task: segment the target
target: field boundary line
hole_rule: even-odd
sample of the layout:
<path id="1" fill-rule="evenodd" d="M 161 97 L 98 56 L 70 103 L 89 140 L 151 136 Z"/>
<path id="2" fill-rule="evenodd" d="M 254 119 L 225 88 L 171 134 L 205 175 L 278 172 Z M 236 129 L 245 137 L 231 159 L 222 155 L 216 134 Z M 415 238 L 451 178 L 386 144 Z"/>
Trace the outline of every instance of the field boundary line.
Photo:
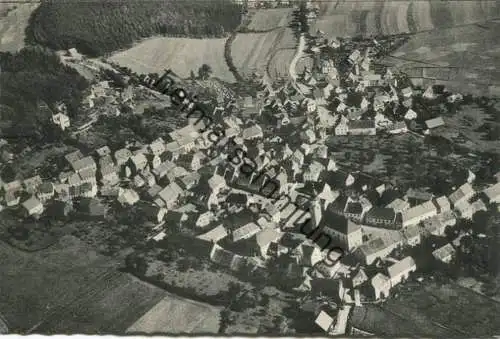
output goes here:
<path id="1" fill-rule="evenodd" d="M 94 287 L 103 281 L 112 281 L 117 279 L 123 273 L 119 271 L 112 267 L 109 271 L 105 272 L 101 275 L 91 284 L 87 285 L 87 287 L 84 291 L 79 293 L 73 298 L 69 298 L 68 301 L 54 306 L 52 310 L 42 316 L 41 320 L 25 332 L 24 334 L 30 334 L 44 324 L 49 323 L 51 318 L 62 313 L 67 311 L 67 309 L 83 300 L 83 301 L 88 300 L 88 298 L 96 295 L 104 290 Z"/>
<path id="2" fill-rule="evenodd" d="M 497 304 L 500 304 L 500 301 L 494 299 L 484 294 L 474 290 L 474 289 L 466 287 L 454 282 L 451 282 L 451 284 L 460 288 L 460 289 L 464 289 L 474 293 Z"/>
<path id="3" fill-rule="evenodd" d="M 426 319 L 435 325 L 446 330 L 457 333 L 467 336 L 469 336 L 469 334 L 460 330 L 453 328 L 447 326 L 433 320 L 425 314 L 420 314 Z M 408 321 L 412 322 L 412 320 L 407 318 L 404 316 L 395 312 L 388 308 L 386 308 L 381 305 L 377 305 L 379 308 L 390 313 L 395 316 L 405 320 Z"/>

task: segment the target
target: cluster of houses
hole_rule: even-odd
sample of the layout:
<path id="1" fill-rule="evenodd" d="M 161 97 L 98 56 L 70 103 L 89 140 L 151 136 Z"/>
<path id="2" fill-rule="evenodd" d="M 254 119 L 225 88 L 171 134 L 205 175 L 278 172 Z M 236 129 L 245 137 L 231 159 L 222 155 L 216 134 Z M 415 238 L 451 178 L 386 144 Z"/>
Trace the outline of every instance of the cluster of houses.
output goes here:
<path id="1" fill-rule="evenodd" d="M 250 173 L 243 171 L 243 163 L 236 164 L 228 159 L 233 150 L 229 143 L 214 144 L 210 129 L 204 130 L 191 123 L 145 145 L 134 144 L 118 149 L 103 146 L 88 155 L 78 150 L 65 155 L 65 164 L 57 178 L 43 180 L 38 176 L 10 182 L 1 182 L 2 192 L 1 208 L 19 209 L 27 217 L 38 217 L 49 211 L 68 216 L 76 200 L 80 212 L 99 217 L 106 216 L 107 206 L 101 202 L 111 200 L 140 213 L 151 226 L 150 239 L 158 240 L 166 238 L 169 229 L 189 229 L 194 240 L 206 245 L 211 261 L 236 272 L 257 275 L 271 262 L 279 260 L 282 278 L 292 284 L 294 289 L 332 298 L 339 306 L 334 312 L 322 310 L 315 322 L 329 334 L 344 334 L 351 307 L 389 297 L 391 290 L 417 270 L 414 258 L 393 259 L 390 253 L 403 246 L 417 246 L 426 235 L 443 235 L 445 227 L 455 224 L 457 218 L 471 218 L 477 211 L 486 209 L 487 203 L 500 203 L 500 182 L 477 192 L 473 185 L 473 177 L 449 195 L 437 197 L 423 190 L 412 189 L 383 207 L 378 203 L 386 193 L 396 191 L 390 185 L 358 172 L 346 172 L 337 166 L 332 152 L 324 143 L 328 129 L 338 135 L 372 135 L 382 128 L 394 134 L 406 131 L 406 123 L 419 115 L 412 108 L 412 87 L 400 88 L 390 70 L 380 74 L 372 70 L 370 52 L 355 50 L 347 58 L 352 70 L 345 76 L 340 73 L 332 60 L 320 60 L 314 69 L 305 71 L 298 88 L 289 83 L 277 90 L 266 84 L 257 94 L 257 98 L 249 97 L 216 108 L 212 114 L 224 131 L 256 166 Z M 267 133 L 256 120 L 268 109 L 274 109 L 278 133 Z M 438 261 L 449 262 L 453 256 L 454 246 L 448 244 L 432 252 Z M 347 256 L 330 250 L 313 237 L 314 229 L 320 229 L 330 245 L 343 247 Z M 405 109 L 404 120 L 388 119 L 386 113 L 391 102 Z M 298 226 L 311 219 L 312 232 L 306 232 Z M 363 118 L 370 109 L 376 112 L 375 119 Z M 279 131 L 290 129 L 294 132 L 282 139 Z M 432 128 L 439 125 L 440 120 L 427 123 Z M 333 103 L 337 106 L 333 112 L 326 106 Z M 431 95 L 432 88 L 423 95 Z"/>
<path id="2" fill-rule="evenodd" d="M 305 110 L 311 130 L 320 135 L 327 129 L 329 134 L 342 135 L 374 135 L 381 131 L 391 134 L 399 134 L 408 132 L 411 126 L 419 126 L 415 121 L 422 118 L 421 107 L 414 104 L 415 95 L 421 95 L 424 99 L 433 100 L 443 94 L 443 89 L 438 89 L 434 86 L 430 86 L 422 93 L 416 91 L 411 83 L 404 81 L 389 68 L 383 68 L 372 63 L 377 47 L 368 47 L 364 50 L 356 49 L 352 50 L 346 58 L 337 60 L 322 51 L 326 48 L 341 51 L 345 45 L 349 45 L 349 40 L 327 39 L 323 38 L 322 32 L 318 32 L 319 37 L 315 41 L 311 49 L 313 56 L 312 66 L 305 66 L 304 71 L 297 82 L 297 88 L 305 97 L 299 102 L 293 103 L 300 105 L 301 113 Z M 440 116 L 427 120 L 420 127 L 424 133 L 428 133 L 446 123 Z M 284 106 L 281 123 L 286 124 L 289 119 L 291 106 Z M 462 99 L 460 93 L 446 96 L 448 101 L 458 101 Z"/>

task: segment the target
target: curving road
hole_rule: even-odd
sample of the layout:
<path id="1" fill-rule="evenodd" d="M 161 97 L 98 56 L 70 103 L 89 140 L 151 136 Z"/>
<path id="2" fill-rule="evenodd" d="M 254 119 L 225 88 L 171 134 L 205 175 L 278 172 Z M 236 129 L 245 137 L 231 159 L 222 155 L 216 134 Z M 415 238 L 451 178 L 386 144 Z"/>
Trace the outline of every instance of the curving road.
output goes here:
<path id="1" fill-rule="evenodd" d="M 295 88 L 300 92 L 302 93 L 296 84 L 297 74 L 296 69 L 296 65 L 299 59 L 303 56 L 306 45 L 306 40 L 304 34 L 301 34 L 301 35 L 299 39 L 299 45 L 298 45 L 296 53 L 290 64 L 289 69 L 290 78 L 292 79 L 292 83 Z"/>

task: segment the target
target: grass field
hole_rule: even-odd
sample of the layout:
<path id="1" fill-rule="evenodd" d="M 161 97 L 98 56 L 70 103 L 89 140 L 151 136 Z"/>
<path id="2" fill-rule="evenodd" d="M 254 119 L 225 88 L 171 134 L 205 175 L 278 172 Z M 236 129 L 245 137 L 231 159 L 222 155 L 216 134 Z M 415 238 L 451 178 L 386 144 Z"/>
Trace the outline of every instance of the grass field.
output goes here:
<path id="1" fill-rule="evenodd" d="M 302 74 L 304 71 L 306 67 L 310 70 L 311 70 L 314 64 L 314 61 L 312 57 L 308 56 L 304 56 L 298 60 L 296 67 L 297 74 Z"/>
<path id="2" fill-rule="evenodd" d="M 232 44 L 231 49 L 231 53 L 235 65 L 240 73 L 245 74 L 251 74 L 256 71 L 263 75 L 268 70 L 270 76 L 278 74 L 283 74 L 285 69 L 287 69 L 295 53 L 296 41 L 291 29 L 282 27 L 266 33 L 239 33 Z"/>
<path id="3" fill-rule="evenodd" d="M 475 105 L 468 105 L 452 116 L 448 116 L 444 118 L 446 126 L 442 134 L 444 137 L 448 137 L 452 134 L 458 132 L 465 138 L 467 147 L 473 151 L 481 151 L 500 152 L 500 139 L 496 138 L 497 139 L 486 140 L 484 137 L 485 133 L 476 130 L 486 123 L 493 128 L 500 130 L 500 123 L 497 116 L 497 121 L 488 121 L 492 119 L 480 108 Z"/>
<path id="4" fill-rule="evenodd" d="M 376 336 L 393 337 L 425 337 L 450 337 L 456 334 L 433 324 L 429 319 L 423 318 L 407 319 L 398 315 L 383 309 L 376 305 L 366 304 L 361 307 L 355 307 L 351 316 L 351 325 L 357 328 L 375 334 Z"/>
<path id="5" fill-rule="evenodd" d="M 295 49 L 280 49 L 274 54 L 269 61 L 268 68 L 268 72 L 271 79 L 275 79 L 287 77 L 289 73 L 289 67 L 290 63 L 293 58 L 295 53 Z"/>
<path id="6" fill-rule="evenodd" d="M 417 316 L 423 314 L 434 321 L 462 335 L 486 336 L 500 333 L 500 324 L 499 320 L 500 310 L 500 303 L 492 300 L 471 290 L 455 284 L 448 284 L 440 285 L 430 282 L 423 284 L 417 284 L 401 291 L 399 297 L 388 301 L 382 308 L 396 313 L 409 319 L 413 319 Z"/>
<path id="7" fill-rule="evenodd" d="M 256 11 L 252 15 L 251 22 L 246 28 L 253 31 L 265 31 L 273 29 L 280 27 L 286 27 L 292 18 L 293 8 L 280 8 L 276 9 L 261 9 Z"/>
<path id="8" fill-rule="evenodd" d="M 12 333 L 24 333 L 32 329 L 34 333 L 72 333 L 121 333 L 166 295 L 165 291 L 142 282 L 117 270 L 121 262 L 98 254 L 75 238 L 70 236 L 64 236 L 55 246 L 33 253 L 24 253 L 0 241 L 0 259 L 2 263 L 0 270 L 1 279 L 0 284 L 0 308 Z"/>
<path id="9" fill-rule="evenodd" d="M 130 327 L 127 329 L 127 333 L 176 333 L 217 334 L 219 327 L 219 316 L 220 308 L 197 302 L 189 301 L 170 295 L 162 300 L 148 312 Z"/>
<path id="10" fill-rule="evenodd" d="M 180 76 L 186 78 L 190 76 L 190 72 L 194 71 L 196 75 L 199 68 L 202 64 L 206 64 L 210 65 L 213 71 L 212 75 L 228 82 L 234 82 L 234 78 L 225 62 L 224 55 L 224 46 L 226 39 L 199 39 L 177 38 L 155 37 L 141 42 L 131 48 L 117 53 L 111 56 L 110 60 L 123 66 L 128 67 L 138 73 L 163 72 L 166 68 L 170 68 Z"/>
<path id="11" fill-rule="evenodd" d="M 499 43 L 500 22 L 490 21 L 479 26 L 473 25 L 422 33 L 412 36 L 408 42 L 391 55 L 393 57 L 386 57 L 383 62 L 397 69 L 409 72 L 415 77 L 425 77 L 430 82 L 436 82 L 441 83 L 453 90 L 468 92 L 473 94 L 498 96 L 500 85 L 500 47 Z"/>
<path id="12" fill-rule="evenodd" d="M 376 335 L 395 336 L 422 336 L 441 337 L 464 336 L 490 336 L 499 333 L 500 325 L 498 318 L 500 311 L 500 303 L 492 300 L 468 289 L 454 284 L 439 285 L 433 282 L 421 283 L 408 283 L 398 289 L 397 295 L 382 305 L 366 305 L 362 308 L 356 308 L 353 317 L 353 326 L 370 332 Z"/>
<path id="13" fill-rule="evenodd" d="M 150 264 L 147 276 L 154 276 L 159 273 L 162 273 L 164 277 L 162 281 L 170 286 L 183 288 L 187 290 L 193 290 L 195 294 L 202 297 L 205 296 L 215 296 L 222 292 L 227 291 L 230 283 L 241 283 L 238 279 L 224 272 L 214 272 L 210 269 L 205 268 L 197 270 L 189 270 L 185 272 L 178 271 L 175 261 L 171 263 L 159 261 L 155 261 Z"/>
<path id="14" fill-rule="evenodd" d="M 311 32 L 314 33 L 319 29 L 330 35 L 336 36 L 373 35 L 381 35 L 418 32 L 435 29 L 439 29 L 475 23 L 500 16 L 500 7 L 496 1 L 485 0 L 459 1 L 401 1 L 389 0 L 385 1 L 367 0 L 339 0 L 337 1 L 327 1 L 319 2 L 320 8 L 320 15 L 318 19 L 311 27 Z"/>
<path id="15" fill-rule="evenodd" d="M 40 5 L 36 2 L 30 3 L 16 3 L 16 1 L 0 2 L 0 51 L 5 52 L 14 52 L 24 47 L 25 31 L 28 24 L 28 20 L 33 11 Z"/>
<path id="16" fill-rule="evenodd" d="M 13 165 L 15 166 L 16 172 L 21 178 L 27 178 L 33 174 L 35 169 L 39 168 L 43 166 L 48 166 L 52 163 L 55 158 L 62 158 L 66 154 L 71 152 L 75 150 L 75 148 L 64 144 L 47 144 L 43 147 L 37 147 L 28 153 L 16 160 L 16 161 Z M 45 179 L 43 175 L 42 173 L 42 178 Z"/>

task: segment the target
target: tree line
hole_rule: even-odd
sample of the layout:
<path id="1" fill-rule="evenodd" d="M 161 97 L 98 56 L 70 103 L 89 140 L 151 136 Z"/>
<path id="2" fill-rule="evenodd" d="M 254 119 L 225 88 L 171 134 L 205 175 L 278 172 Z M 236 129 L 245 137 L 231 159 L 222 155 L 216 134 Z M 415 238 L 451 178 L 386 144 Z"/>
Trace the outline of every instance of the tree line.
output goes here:
<path id="1" fill-rule="evenodd" d="M 188 0 L 179 1 L 173 0 L 140 2 L 140 1 L 125 0 L 120 2 L 115 1 L 81 2 L 54 1 L 44 2 L 33 13 L 26 31 L 26 40 L 28 44 L 40 44 L 57 50 L 75 47 L 82 53 L 91 56 L 101 56 L 131 46 L 133 42 L 155 35 L 160 34 L 170 36 L 201 37 L 221 37 L 234 30 L 238 26 L 241 19 L 241 6 L 231 1 L 225 0 L 204 1 Z"/>

